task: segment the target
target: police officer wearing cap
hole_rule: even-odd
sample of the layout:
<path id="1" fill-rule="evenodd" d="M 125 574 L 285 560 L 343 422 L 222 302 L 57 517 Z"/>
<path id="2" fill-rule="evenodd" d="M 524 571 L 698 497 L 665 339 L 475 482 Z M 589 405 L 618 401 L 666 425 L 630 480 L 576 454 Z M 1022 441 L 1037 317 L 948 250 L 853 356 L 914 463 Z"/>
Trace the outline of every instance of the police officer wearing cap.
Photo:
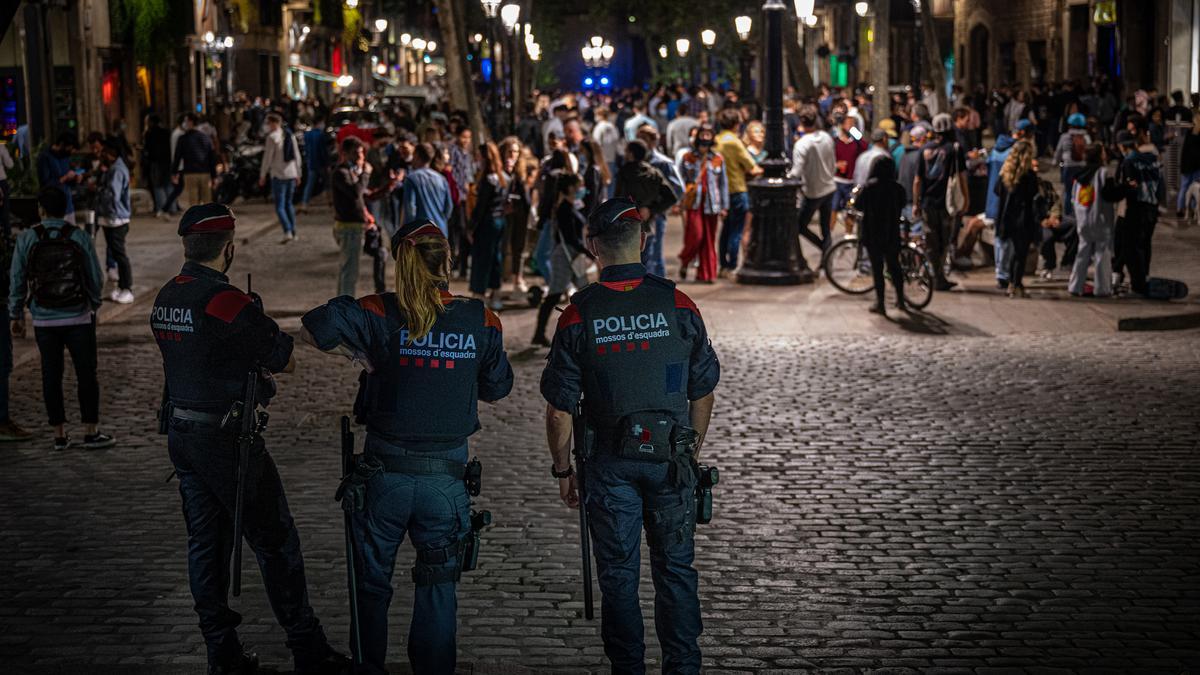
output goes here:
<path id="1" fill-rule="evenodd" d="M 302 339 L 325 352 L 346 356 L 364 367 L 354 408 L 356 420 L 366 426 L 365 447 L 357 469 L 343 482 L 342 490 L 361 490 L 353 500 L 356 577 L 363 673 L 386 674 L 387 616 L 392 594 L 391 581 L 397 549 L 408 534 L 417 552 L 411 575 L 417 589 L 408 640 L 408 657 L 415 674 L 452 674 L 456 663 L 456 588 L 476 534 L 467 489 L 468 437 L 480 429 L 477 401 L 494 402 L 509 395 L 514 377 L 503 347 L 501 321 L 482 301 L 454 296 L 447 291 L 452 264 L 450 247 L 442 231 L 429 221 L 417 221 L 400 228 L 391 241 L 395 262 L 395 292 L 353 298 L 342 295 L 304 315 Z"/>
<path id="2" fill-rule="evenodd" d="M 254 673 L 258 667 L 257 655 L 244 651 L 236 630 L 242 618 L 227 602 L 237 479 L 237 421 L 248 373 L 256 367 L 262 375 L 261 391 L 272 389 L 271 374 L 294 371 L 293 342 L 262 309 L 258 301 L 230 284 L 226 274 L 234 259 L 234 216 L 226 206 L 213 203 L 189 207 L 178 224 L 186 261 L 180 273 L 158 292 L 149 320 L 162 355 L 166 383 L 161 423 L 167 428 L 169 454 L 177 474 L 187 530 L 189 581 L 207 650 L 210 674 Z M 331 648 L 310 605 L 299 538 L 275 464 L 259 437 L 250 455 L 244 499 L 244 536 L 257 558 L 270 605 L 287 635 L 296 674 L 343 673 L 349 661 Z M 270 396 L 259 396 L 265 406 Z"/>
<path id="3" fill-rule="evenodd" d="M 586 244 L 601 264 L 600 280 L 575 294 L 561 316 L 541 382 L 541 391 L 547 402 L 547 436 L 553 463 L 551 474 L 559 479 L 560 497 L 571 509 L 580 507 L 580 493 L 588 513 L 601 593 L 601 634 L 614 673 L 644 673 L 644 630 L 638 595 L 641 531 L 646 530 L 655 594 L 655 623 L 663 654 L 664 673 L 698 673 L 702 665 L 698 639 L 702 629 L 694 556 L 696 463 L 710 419 L 720 368 L 696 305 L 670 281 L 647 273 L 640 259 L 647 237 L 645 224 L 634 201 L 618 197 L 602 203 L 589 217 Z M 590 456 L 579 474 L 571 462 L 572 414 L 582 397 Z"/>

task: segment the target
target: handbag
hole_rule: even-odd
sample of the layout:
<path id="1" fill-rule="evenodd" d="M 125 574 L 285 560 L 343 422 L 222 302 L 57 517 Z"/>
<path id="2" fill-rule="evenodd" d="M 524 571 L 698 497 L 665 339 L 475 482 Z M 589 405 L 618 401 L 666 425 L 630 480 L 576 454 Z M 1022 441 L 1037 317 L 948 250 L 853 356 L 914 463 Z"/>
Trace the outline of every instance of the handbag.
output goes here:
<path id="1" fill-rule="evenodd" d="M 960 182 L 963 178 L 963 174 L 956 170 L 954 174 L 948 178 L 945 196 L 946 208 L 948 215 L 953 216 L 965 212 L 967 206 L 960 186 Z M 958 157 L 958 145 L 954 144 L 953 157 L 947 160 L 952 162 Z"/>

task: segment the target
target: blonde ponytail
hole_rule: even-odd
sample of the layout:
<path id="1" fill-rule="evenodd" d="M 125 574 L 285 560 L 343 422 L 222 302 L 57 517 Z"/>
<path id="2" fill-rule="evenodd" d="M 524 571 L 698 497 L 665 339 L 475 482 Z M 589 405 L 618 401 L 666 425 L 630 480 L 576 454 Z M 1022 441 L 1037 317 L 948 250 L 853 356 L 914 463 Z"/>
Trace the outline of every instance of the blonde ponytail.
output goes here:
<path id="1" fill-rule="evenodd" d="M 439 287 L 448 284 L 450 253 L 448 243 L 444 238 L 435 236 L 425 236 L 401 242 L 396 251 L 396 262 L 394 278 L 397 301 L 408 328 L 409 343 L 422 338 L 430 332 L 439 315 L 445 311 L 440 295 Z"/>

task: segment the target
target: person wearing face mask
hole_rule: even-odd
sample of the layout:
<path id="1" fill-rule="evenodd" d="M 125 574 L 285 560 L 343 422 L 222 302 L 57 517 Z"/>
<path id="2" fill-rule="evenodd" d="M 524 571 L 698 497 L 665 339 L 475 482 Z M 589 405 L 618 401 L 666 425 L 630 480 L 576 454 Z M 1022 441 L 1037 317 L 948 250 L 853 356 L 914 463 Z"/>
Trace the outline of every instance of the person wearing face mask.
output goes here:
<path id="1" fill-rule="evenodd" d="M 164 405 L 159 418 L 166 434 L 169 455 L 177 476 L 188 535 L 188 568 L 190 585 L 206 646 L 209 674 L 255 673 L 259 658 L 244 650 L 236 630 L 242 618 L 228 606 L 227 594 L 234 537 L 234 512 L 237 499 L 237 451 L 244 388 L 248 373 L 258 372 L 257 404 L 267 406 L 275 392 L 274 374 L 294 372 L 293 339 L 263 312 L 261 298 L 230 285 L 227 275 L 234 259 L 235 216 L 225 205 L 210 203 L 189 207 L 177 227 L 186 260 L 180 272 L 160 289 L 150 314 L 150 326 L 164 361 Z M 287 635 L 287 645 L 293 653 L 295 672 L 313 675 L 347 672 L 349 660 L 332 649 L 309 603 L 299 535 L 292 518 L 279 474 L 258 430 L 243 491 L 245 516 L 242 533 L 256 556 L 268 600 Z"/>
<path id="2" fill-rule="evenodd" d="M 72 133 L 62 132 L 50 146 L 39 153 L 36 162 L 38 182 L 41 186 L 51 186 L 63 193 L 65 200 L 65 210 L 64 221 L 75 224 L 75 209 L 72 196 L 72 186 L 79 184 L 82 175 L 74 170 L 70 163 L 71 155 L 79 146 L 78 138 Z"/>
<path id="3" fill-rule="evenodd" d="M 680 263 L 679 278 L 685 281 L 692 262 L 698 259 L 699 263 L 696 280 L 703 283 L 714 283 L 718 265 L 716 246 L 718 218 L 726 215 L 730 203 L 726 167 L 721 155 L 714 151 L 714 131 L 709 125 L 698 127 L 694 149 L 684 154 L 679 163 L 679 170 L 685 186 L 685 193 L 679 204 L 685 213 L 684 220 L 685 227 L 683 248 L 679 255 Z"/>

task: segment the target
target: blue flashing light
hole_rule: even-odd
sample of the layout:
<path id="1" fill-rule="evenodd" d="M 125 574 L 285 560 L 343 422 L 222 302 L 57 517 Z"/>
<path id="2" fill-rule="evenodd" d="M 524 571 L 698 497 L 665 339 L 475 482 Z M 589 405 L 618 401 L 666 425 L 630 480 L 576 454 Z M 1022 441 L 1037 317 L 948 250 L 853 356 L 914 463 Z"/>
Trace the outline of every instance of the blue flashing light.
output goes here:
<path id="1" fill-rule="evenodd" d="M 602 77 L 600 80 L 600 85 L 603 86 L 607 86 L 611 83 L 610 82 L 608 77 Z"/>
<path id="2" fill-rule="evenodd" d="M 491 58 L 486 57 L 481 59 L 480 68 L 482 77 L 486 83 L 491 83 L 493 72 L 493 62 Z"/>
<path id="3" fill-rule="evenodd" d="M 594 82 L 593 78 L 589 76 L 585 78 L 583 82 L 586 87 L 590 87 L 593 86 Z"/>

